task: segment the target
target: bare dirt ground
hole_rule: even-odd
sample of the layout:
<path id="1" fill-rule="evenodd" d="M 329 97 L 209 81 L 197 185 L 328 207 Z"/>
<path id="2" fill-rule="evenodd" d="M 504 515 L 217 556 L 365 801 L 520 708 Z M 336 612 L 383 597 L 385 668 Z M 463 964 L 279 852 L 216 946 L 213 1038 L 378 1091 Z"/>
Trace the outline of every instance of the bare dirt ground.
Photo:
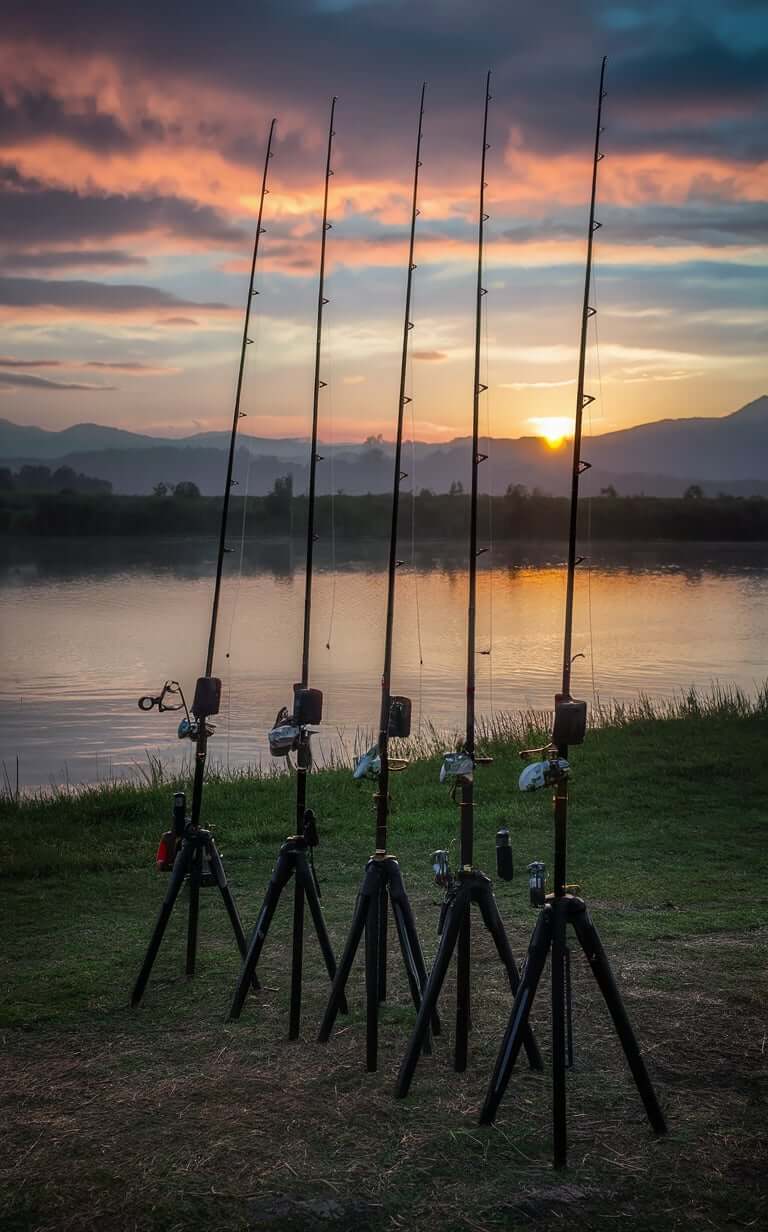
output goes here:
<path id="1" fill-rule="evenodd" d="M 364 1074 L 360 984 L 351 987 L 352 1012 L 326 1047 L 312 1042 L 325 988 L 320 979 L 308 989 L 302 1042 L 285 1042 L 283 952 L 276 948 L 260 994 L 253 994 L 239 1023 L 224 1026 L 205 980 L 190 987 L 174 975 L 156 980 L 145 1007 L 135 1015 L 119 1006 L 94 1021 L 7 1031 L 2 1039 L 0 1100 L 5 1144 L 0 1161 L 4 1232 L 153 1232 L 191 1229 L 262 1230 L 465 1229 L 562 1228 L 566 1220 L 578 1229 L 759 1228 L 768 1224 L 768 1058 L 764 929 L 654 941 L 653 946 L 607 945 L 669 1121 L 669 1137 L 656 1139 L 650 1132 L 608 1018 L 583 961 L 574 961 L 576 1068 L 569 1078 L 570 1168 L 562 1174 L 552 1171 L 549 1078 L 519 1066 L 493 1130 L 478 1128 L 477 1116 L 510 1002 L 485 939 L 477 939 L 475 1038 L 468 1073 L 456 1076 L 451 1069 L 452 988 L 443 997 L 444 1032 L 432 1058 L 421 1059 L 410 1098 L 394 1101 L 393 1082 L 411 1016 L 397 978 L 392 983 L 392 1007 L 384 1010 L 379 1074 Z M 544 984 L 533 1014 L 542 1051 L 549 1056 L 548 999 Z"/>

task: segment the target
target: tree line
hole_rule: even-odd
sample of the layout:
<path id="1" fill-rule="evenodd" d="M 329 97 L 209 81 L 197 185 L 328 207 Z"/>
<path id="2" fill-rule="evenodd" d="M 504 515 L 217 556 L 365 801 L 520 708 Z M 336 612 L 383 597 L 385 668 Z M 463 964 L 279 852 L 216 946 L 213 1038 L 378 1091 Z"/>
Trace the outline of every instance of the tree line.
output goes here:
<path id="1" fill-rule="evenodd" d="M 223 498 L 201 496 L 195 484 L 158 485 L 152 496 L 113 495 L 105 481 L 87 481 L 97 487 L 80 487 L 66 474 L 63 487 L 56 488 L 66 467 L 51 473 L 46 467 L 23 467 L 10 486 L 0 478 L 0 530 L 13 534 L 45 536 L 204 536 L 217 534 Z M 760 497 L 706 496 L 694 484 L 681 499 L 618 495 L 611 488 L 580 503 L 580 533 L 601 540 L 700 540 L 760 541 L 768 539 L 768 500 Z M 569 500 L 514 485 L 503 496 L 479 498 L 479 532 L 482 538 L 502 541 L 559 540 L 567 535 Z M 448 493 L 436 494 L 424 488 L 416 494 L 404 493 L 401 504 L 401 527 L 404 538 L 413 533 L 420 539 L 463 541 L 469 530 L 469 497 L 457 482 Z M 319 534 L 354 540 L 386 538 L 390 530 L 391 498 L 390 494 L 337 495 L 317 498 L 316 519 Z M 253 537 L 303 537 L 306 528 L 307 500 L 304 494 L 294 495 L 291 476 L 279 477 L 268 495 L 247 497 L 246 534 Z M 243 518 L 243 497 L 232 496 L 230 533 L 238 534 Z M 36 486 L 21 488 L 32 472 Z"/>

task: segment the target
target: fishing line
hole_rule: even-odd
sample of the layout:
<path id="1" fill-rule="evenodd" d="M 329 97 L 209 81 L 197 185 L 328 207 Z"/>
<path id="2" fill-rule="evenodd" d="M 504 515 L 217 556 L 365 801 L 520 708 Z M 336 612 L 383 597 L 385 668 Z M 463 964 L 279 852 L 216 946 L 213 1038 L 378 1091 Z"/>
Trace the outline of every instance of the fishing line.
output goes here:
<path id="1" fill-rule="evenodd" d="M 598 703 L 596 679 L 592 598 L 592 555 L 593 543 L 592 534 L 593 526 L 592 521 L 594 496 L 587 498 L 587 600 L 590 654 L 591 680 L 594 705 Z M 593 256 L 592 269 L 591 293 L 595 310 L 591 323 L 594 333 L 594 354 L 596 363 L 601 414 L 605 417 L 605 404 L 603 387 L 598 323 L 600 302 L 599 297 L 599 259 L 596 254 Z M 588 408 L 589 438 L 593 438 L 592 404 Z M 599 202 L 599 188 L 596 188 L 596 209 Z"/>
<path id="2" fill-rule="evenodd" d="M 420 738 L 422 733 L 423 711 L 423 668 L 424 664 L 418 570 L 416 559 L 416 519 L 417 465 L 415 409 L 416 395 L 412 352 L 409 348 L 408 357 L 409 383 L 411 391 L 410 413 L 411 427 L 411 515 L 410 519 L 411 557 L 411 571 L 414 587 L 415 617 L 418 657 L 418 707 L 417 734 Z M 417 316 L 414 308 L 412 315 Z"/>
<path id="3" fill-rule="evenodd" d="M 233 633 L 239 602 L 243 571 L 250 477 L 253 456 L 248 449 L 248 463 L 246 471 L 243 499 L 243 508 L 241 521 L 238 568 L 228 632 L 227 646 L 225 656 L 227 667 L 227 721 L 226 744 L 226 762 L 228 769 L 230 764 L 231 730 L 232 669 L 231 650 L 233 638 Z"/>
<path id="4" fill-rule="evenodd" d="M 232 673 L 231 652 L 234 626 L 237 614 L 242 580 L 250 477 L 253 456 L 250 450 L 247 450 L 248 460 L 245 479 L 240 535 L 238 569 L 232 604 L 225 655 L 227 670 L 226 764 L 228 769 L 230 765 L 231 737 Z M 250 329 L 254 353 L 258 353 L 261 330 L 261 315 L 255 318 Z"/>
<path id="5" fill-rule="evenodd" d="M 225 656 L 227 668 L 226 750 L 226 763 L 228 770 L 230 765 L 231 737 L 232 667 L 231 652 L 234 626 L 238 608 L 242 579 L 250 476 L 253 457 L 251 451 L 247 449 L 248 463 L 246 472 L 240 533 L 239 556 L 237 578 L 232 603 Z M 262 329 L 262 318 L 260 313 L 249 324 L 250 344 L 254 350 L 254 354 L 258 354 Z M 242 417 L 246 417 L 244 412 Z"/>
<path id="6" fill-rule="evenodd" d="M 494 713 L 494 677 L 493 660 L 494 638 L 494 576 L 495 572 L 493 560 L 494 546 L 493 496 L 494 488 L 494 464 L 491 429 L 492 423 L 492 404 L 489 362 L 488 298 L 487 293 L 483 298 L 484 351 L 484 370 L 486 390 L 486 435 L 488 455 L 488 474 L 489 478 L 488 501 L 488 650 L 480 653 L 487 655 L 489 672 L 489 710 L 491 718 Z"/>
<path id="7" fill-rule="evenodd" d="M 331 646 L 335 615 L 337 572 L 335 503 L 336 490 L 335 473 L 335 454 L 336 446 L 334 428 L 334 409 L 333 396 L 334 386 L 333 349 L 329 348 L 326 358 L 328 373 L 327 385 L 328 397 L 330 468 L 330 532 L 331 554 L 331 586 L 330 609 L 328 631 L 325 645 L 327 650 L 331 651 Z"/>

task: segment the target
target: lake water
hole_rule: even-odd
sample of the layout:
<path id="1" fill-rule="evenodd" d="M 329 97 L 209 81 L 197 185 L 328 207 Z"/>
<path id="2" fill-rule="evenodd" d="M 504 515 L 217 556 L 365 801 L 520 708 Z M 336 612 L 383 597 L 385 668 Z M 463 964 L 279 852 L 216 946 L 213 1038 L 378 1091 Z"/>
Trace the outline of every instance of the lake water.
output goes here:
<path id="1" fill-rule="evenodd" d="M 177 716 L 137 710 L 138 695 L 158 691 L 165 679 L 179 679 L 191 694 L 204 662 L 215 559 L 214 541 L 99 540 L 47 542 L 17 541 L 5 543 L 0 558 L 0 634 L 3 656 L 0 757 L 14 783 L 18 756 L 21 788 L 134 774 L 150 752 L 175 765 L 192 747 L 175 738 Z M 768 675 L 768 545 L 627 544 L 598 547 L 578 574 L 574 647 L 574 694 L 627 701 L 641 693 L 666 698 L 690 687 L 734 682 L 751 693 Z M 215 671 L 224 679 L 224 701 L 210 749 L 212 759 L 234 766 L 269 762 L 266 734 L 298 675 L 303 607 L 303 564 L 298 545 L 246 543 L 240 572 L 237 552 L 227 557 Z M 479 578 L 478 651 L 478 687 L 478 713 L 550 707 L 559 682 L 564 590 L 563 546 L 496 546 L 492 561 L 483 556 Z M 383 644 L 386 543 L 337 546 L 338 569 L 320 552 L 314 596 L 310 682 L 325 692 L 324 730 L 315 747 L 320 755 L 341 743 L 351 747 L 360 729 L 372 729 L 377 719 Z M 399 570 L 393 688 L 413 698 L 414 717 L 454 731 L 463 725 L 466 616 L 465 558 L 449 544 L 426 545 Z"/>

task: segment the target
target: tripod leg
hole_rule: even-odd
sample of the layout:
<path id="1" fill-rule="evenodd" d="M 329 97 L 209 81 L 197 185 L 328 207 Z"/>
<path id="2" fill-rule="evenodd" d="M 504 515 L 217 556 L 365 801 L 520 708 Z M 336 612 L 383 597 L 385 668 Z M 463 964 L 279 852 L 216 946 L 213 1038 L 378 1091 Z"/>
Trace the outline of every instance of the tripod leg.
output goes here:
<path id="1" fill-rule="evenodd" d="M 305 858 L 297 855 L 296 870 L 296 876 L 302 880 L 307 901 L 313 921 L 318 941 L 328 974 L 330 980 L 333 981 L 337 970 L 335 958 L 327 930 L 312 870 Z M 348 1014 L 348 1008 L 345 996 L 342 992 L 339 1008 L 341 1013 Z"/>
<path id="2" fill-rule="evenodd" d="M 457 951 L 457 977 L 456 1028 L 454 1059 L 454 1068 L 456 1072 L 464 1072 L 467 1066 L 468 1036 L 471 1024 L 471 912 L 468 900 L 459 927 Z"/>
<path id="3" fill-rule="evenodd" d="M 506 932 L 503 925 L 496 900 L 491 887 L 488 886 L 480 890 L 477 899 L 483 922 L 493 938 L 499 956 L 507 971 L 512 992 L 516 993 L 520 980 L 516 964 Z M 535 1070 L 543 1070 L 543 1064 L 541 1055 L 530 1027 L 526 1025 L 522 1035 L 523 1044 L 528 1058 L 530 1067 Z"/>
<path id="4" fill-rule="evenodd" d="M 493 1123 L 523 1041 L 524 1032 L 528 1025 L 529 1014 L 546 961 L 551 942 L 551 910 L 547 908 L 540 912 L 529 946 L 528 953 L 514 1000 L 509 1020 L 479 1119 L 482 1124 Z"/>
<path id="5" fill-rule="evenodd" d="M 414 916 L 398 865 L 392 865 L 389 871 L 389 892 L 398 928 L 398 933 L 404 957 L 407 949 L 406 970 L 410 972 L 411 967 L 416 976 L 416 984 L 409 978 L 414 1005 L 418 1011 L 427 981 L 427 971 L 418 935 Z M 431 1020 L 431 1032 L 435 1035 L 440 1034 L 440 1020 L 435 1007 Z"/>
<path id="6" fill-rule="evenodd" d="M 229 887 L 222 861 L 214 840 L 211 838 L 206 852 L 210 870 L 220 891 L 225 908 L 227 912 L 241 957 L 245 958 L 247 950 L 247 944 L 243 927 L 233 896 Z M 253 986 L 255 990 L 260 987 L 258 979 L 254 971 Z"/>
<path id="7" fill-rule="evenodd" d="M 571 1069 L 574 1065 L 573 1024 L 572 983 L 571 973 L 572 967 L 571 961 L 572 957 L 570 948 L 566 944 L 565 953 L 565 999 L 566 1021 L 566 1068 Z"/>
<path id="8" fill-rule="evenodd" d="M 659 1135 L 667 1132 L 666 1122 L 653 1088 L 634 1033 L 625 1009 L 606 954 L 596 929 L 586 911 L 571 916 L 572 923 L 610 1013 L 627 1061 L 653 1130 Z"/>
<path id="9" fill-rule="evenodd" d="M 196 959 L 199 916 L 199 902 L 202 868 L 202 848 L 197 842 L 193 849 L 190 862 L 189 881 L 189 904 L 185 974 L 189 977 L 194 976 Z"/>
<path id="10" fill-rule="evenodd" d="M 296 1040 L 299 1034 L 301 1007 L 303 956 L 304 910 L 304 887 L 299 877 L 294 877 L 294 898 L 291 985 L 289 1020 L 289 1040 Z"/>
<path id="11" fill-rule="evenodd" d="M 422 962 L 422 971 L 420 975 L 403 914 L 402 905 L 393 898 L 392 903 L 393 914 L 407 977 L 413 1002 L 418 1013 L 420 1007 L 423 991 L 426 981 L 426 973 Z M 431 1034 L 429 1029 L 424 1038 L 423 1051 L 425 1055 L 431 1055 Z"/>
<path id="12" fill-rule="evenodd" d="M 380 983 L 380 924 L 382 912 L 381 897 L 387 893 L 383 878 L 378 877 L 377 894 L 371 899 L 365 927 L 365 975 L 366 997 L 366 1071 L 375 1072 L 377 1068 L 378 1034 L 378 1015 Z"/>
<path id="13" fill-rule="evenodd" d="M 552 933 L 552 961 L 551 965 L 552 987 L 552 1067 L 554 1168 L 564 1168 L 567 1162 L 566 1055 L 565 1002 L 566 997 L 565 976 L 566 925 L 566 909 L 565 900 L 556 898 L 552 907 L 553 916 Z"/>
<path id="14" fill-rule="evenodd" d="M 395 1091 L 396 1098 L 407 1096 L 415 1069 L 437 1002 L 458 937 L 464 913 L 469 910 L 466 896 L 459 890 L 449 904 L 446 912 L 441 939 L 424 992 L 414 1028 L 399 1070 Z"/>
<path id="15" fill-rule="evenodd" d="M 246 954 L 241 967 L 229 1013 L 230 1020 L 235 1020 L 239 1018 L 250 986 L 253 980 L 257 964 L 282 891 L 293 873 L 293 858 L 282 850 L 278 856 L 257 921 L 252 933 Z"/>
<path id="16" fill-rule="evenodd" d="M 388 918 L 388 894 L 386 886 L 383 883 L 379 899 L 378 946 L 378 998 L 380 1003 L 385 1002 L 387 993 L 387 940 Z"/>
<path id="17" fill-rule="evenodd" d="M 172 871 L 169 885 L 140 971 L 132 991 L 131 1000 L 132 1007 L 138 1005 L 142 998 L 176 900 L 183 884 L 189 868 L 191 848 L 184 842 L 176 857 Z"/>
<path id="18" fill-rule="evenodd" d="M 368 872 L 358 893 L 349 934 L 332 984 L 330 997 L 323 1018 L 318 1036 L 318 1042 L 327 1042 L 337 1015 L 344 1003 L 344 991 L 366 922 L 371 905 L 371 892 Z"/>

